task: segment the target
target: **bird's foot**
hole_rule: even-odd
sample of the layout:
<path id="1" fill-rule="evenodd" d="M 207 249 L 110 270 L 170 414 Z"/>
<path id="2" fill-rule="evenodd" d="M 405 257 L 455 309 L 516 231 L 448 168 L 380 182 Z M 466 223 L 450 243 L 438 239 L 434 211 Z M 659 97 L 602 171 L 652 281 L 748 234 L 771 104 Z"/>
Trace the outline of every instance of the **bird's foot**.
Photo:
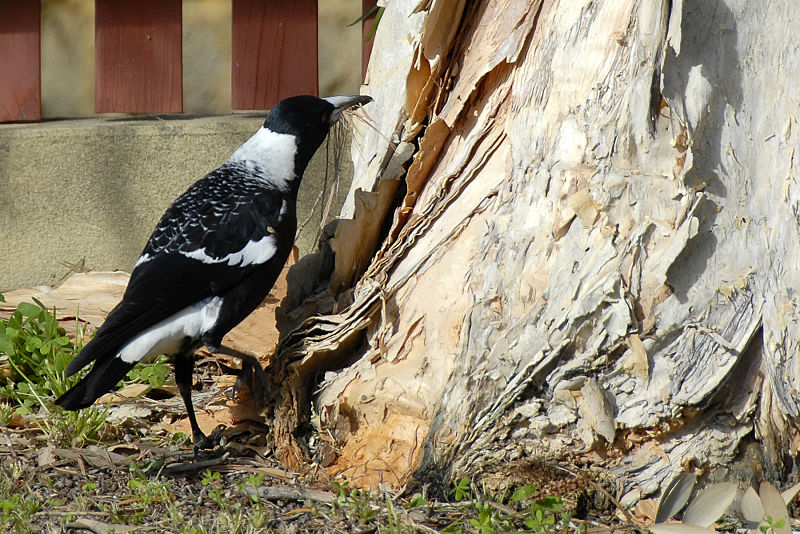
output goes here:
<path id="1" fill-rule="evenodd" d="M 194 447 L 193 448 L 195 459 L 197 459 L 200 451 L 214 450 L 218 446 L 222 444 L 223 432 L 226 427 L 221 424 L 214 428 L 210 435 L 206 436 L 203 432 L 199 430 L 193 434 Z"/>

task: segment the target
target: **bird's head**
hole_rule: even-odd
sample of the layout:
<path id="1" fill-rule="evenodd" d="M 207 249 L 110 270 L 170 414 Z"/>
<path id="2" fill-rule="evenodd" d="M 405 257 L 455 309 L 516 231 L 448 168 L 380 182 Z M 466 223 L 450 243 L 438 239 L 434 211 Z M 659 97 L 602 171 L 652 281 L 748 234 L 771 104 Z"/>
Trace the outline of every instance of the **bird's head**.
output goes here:
<path id="1" fill-rule="evenodd" d="M 292 135 L 296 137 L 298 150 L 297 157 L 304 162 L 304 167 L 325 139 L 332 125 L 340 119 L 343 112 L 358 105 L 363 105 L 372 101 L 371 97 L 365 95 L 343 96 L 336 96 L 325 98 L 319 98 L 308 95 L 302 95 L 285 99 L 276 104 L 267 117 L 263 126 L 273 132 Z"/>
<path id="2" fill-rule="evenodd" d="M 263 127 L 231 156 L 232 160 L 244 161 L 259 167 L 278 183 L 290 183 L 301 177 L 310 159 L 325 139 L 332 125 L 340 119 L 342 112 L 353 107 L 371 102 L 371 97 L 362 95 L 319 98 L 308 95 L 289 97 L 277 103 L 266 118 Z"/>

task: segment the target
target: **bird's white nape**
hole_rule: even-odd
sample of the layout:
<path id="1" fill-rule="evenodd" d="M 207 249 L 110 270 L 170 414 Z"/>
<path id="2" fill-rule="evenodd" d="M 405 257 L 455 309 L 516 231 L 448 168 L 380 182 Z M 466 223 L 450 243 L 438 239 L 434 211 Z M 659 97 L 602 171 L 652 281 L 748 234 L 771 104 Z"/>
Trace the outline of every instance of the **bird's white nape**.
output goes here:
<path id="1" fill-rule="evenodd" d="M 213 327 L 218 319 L 222 303 L 222 297 L 210 297 L 185 308 L 144 331 L 139 334 L 122 347 L 117 356 L 124 362 L 131 364 L 162 354 L 173 354 L 180 351 L 185 338 L 196 339 Z"/>
<path id="2" fill-rule="evenodd" d="M 229 158 L 228 163 L 241 163 L 254 170 L 259 169 L 268 179 L 273 180 L 278 188 L 288 190 L 289 183 L 296 178 L 294 164 L 297 151 L 297 140 L 294 135 L 277 133 L 265 127 L 261 127 L 258 131 L 240 146 Z"/>

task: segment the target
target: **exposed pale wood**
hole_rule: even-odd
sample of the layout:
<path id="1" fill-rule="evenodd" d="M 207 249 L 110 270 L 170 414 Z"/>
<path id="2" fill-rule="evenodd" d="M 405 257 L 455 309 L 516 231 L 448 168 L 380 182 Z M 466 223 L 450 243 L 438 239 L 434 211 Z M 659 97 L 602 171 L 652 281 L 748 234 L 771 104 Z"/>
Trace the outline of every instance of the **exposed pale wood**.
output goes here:
<path id="1" fill-rule="evenodd" d="M 424 483 L 442 489 L 449 478 L 513 461 L 580 460 L 612 471 L 619 478 L 624 504 L 656 492 L 681 470 L 737 465 L 739 476 L 782 480 L 789 471 L 783 462 L 800 452 L 800 301 L 800 225 L 797 181 L 800 101 L 792 93 L 800 71 L 798 23 L 800 15 L 788 6 L 719 1 L 645 2 L 635 0 L 580 3 L 557 0 L 462 2 L 457 0 L 388 1 L 368 72 L 374 130 L 362 128 L 354 142 L 355 180 L 343 214 L 356 222 L 341 224 L 334 241 L 351 239 L 387 222 L 393 226 L 375 252 L 339 242 L 352 258 L 334 266 L 333 280 L 344 280 L 367 259 L 369 263 L 350 289 L 337 284 L 337 312 L 310 318 L 284 337 L 272 366 L 278 379 L 273 435 L 275 450 L 288 464 L 302 464 L 308 451 L 294 430 L 308 419 L 335 442 L 339 455 L 328 469 L 361 485 Z M 418 148 L 405 176 L 407 195 L 400 203 L 362 215 L 358 190 L 379 192 L 384 175 L 406 142 Z M 309 298 L 319 302 L 331 297 L 328 289 Z"/>
<path id="2" fill-rule="evenodd" d="M 145 10 L 139 0 L 96 0 L 95 47 L 96 68 L 95 73 L 95 107 L 97 112 L 151 113 L 172 112 L 183 112 L 182 69 L 181 0 L 165 0 L 148 4 Z"/>
<path id="3" fill-rule="evenodd" d="M 33 121 L 41 119 L 40 62 L 40 24 L 41 8 L 40 3 L 26 0 L 8 0 L 0 3 L 0 122 L 21 121 Z"/>
<path id="4" fill-rule="evenodd" d="M 317 12 L 317 0 L 233 0 L 232 91 L 232 108 L 237 109 L 269 109 L 281 99 L 299 94 L 318 95 Z"/>

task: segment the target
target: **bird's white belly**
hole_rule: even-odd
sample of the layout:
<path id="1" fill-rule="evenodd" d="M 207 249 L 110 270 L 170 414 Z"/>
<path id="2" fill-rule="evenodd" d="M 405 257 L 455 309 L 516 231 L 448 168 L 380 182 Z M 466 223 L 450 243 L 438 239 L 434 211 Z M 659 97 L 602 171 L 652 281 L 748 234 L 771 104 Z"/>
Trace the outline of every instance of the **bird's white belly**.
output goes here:
<path id="1" fill-rule="evenodd" d="M 117 356 L 127 363 L 135 363 L 144 359 L 164 354 L 173 354 L 179 352 L 185 338 L 197 338 L 212 328 L 218 319 L 222 303 L 222 297 L 209 297 L 176 313 L 144 331 L 125 345 Z"/>

